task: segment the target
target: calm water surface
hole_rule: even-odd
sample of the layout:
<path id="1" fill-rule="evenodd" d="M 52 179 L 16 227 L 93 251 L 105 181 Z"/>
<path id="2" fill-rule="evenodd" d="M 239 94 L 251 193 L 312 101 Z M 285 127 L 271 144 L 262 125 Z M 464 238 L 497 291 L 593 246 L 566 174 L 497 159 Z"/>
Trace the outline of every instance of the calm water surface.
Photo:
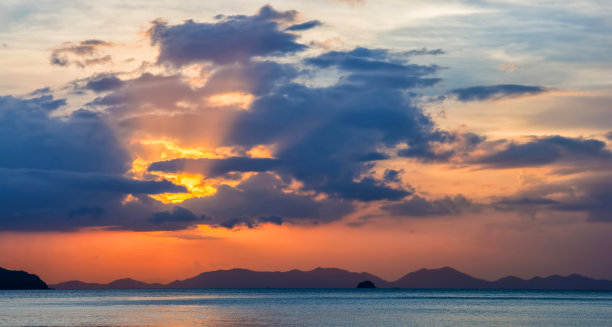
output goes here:
<path id="1" fill-rule="evenodd" d="M 388 289 L 364 290 L 275 289 L 195 290 L 117 290 L 61 291 L 0 291 L 0 326 L 608 326 L 612 326 L 612 292 L 541 291 L 409 290 Z"/>

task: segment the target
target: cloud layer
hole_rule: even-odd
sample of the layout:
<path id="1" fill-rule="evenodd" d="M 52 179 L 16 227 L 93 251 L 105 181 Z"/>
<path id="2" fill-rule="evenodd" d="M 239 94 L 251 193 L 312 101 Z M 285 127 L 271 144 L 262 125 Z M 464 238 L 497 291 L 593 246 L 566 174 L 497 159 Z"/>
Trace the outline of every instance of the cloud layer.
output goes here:
<path id="1" fill-rule="evenodd" d="M 515 84 L 482 85 L 444 90 L 441 65 L 433 64 L 446 50 L 422 48 L 407 51 L 376 48 L 328 49 L 302 39 L 302 32 L 324 25 L 320 20 L 303 20 L 297 11 L 278 11 L 267 5 L 252 15 L 220 15 L 210 22 L 187 21 L 173 25 L 161 20 L 154 21 L 147 34 L 158 53 L 155 63 L 144 63 L 135 71 L 105 71 L 74 81 L 57 93 L 68 94 L 66 98 L 55 98 L 51 89 L 40 89 L 26 96 L 0 96 L 0 195 L 9 203 L 0 209 L 0 227 L 13 230 L 72 230 L 90 226 L 118 230 L 181 230 L 204 224 L 223 228 L 254 227 L 264 224 L 321 224 L 340 220 L 365 207 L 395 217 L 459 217 L 487 210 L 526 212 L 548 211 L 585 214 L 588 221 L 610 222 L 608 184 L 585 175 L 592 173 L 609 176 L 612 153 L 609 148 L 610 135 L 586 136 L 542 135 L 503 139 L 495 138 L 462 127 L 456 131 L 442 126 L 425 107 L 428 99 L 454 98 L 460 102 L 485 101 L 548 93 L 550 87 Z M 529 185 L 518 191 L 476 201 L 458 194 L 430 194 L 412 181 L 417 165 L 449 170 L 468 167 L 475 170 L 548 169 L 546 178 L 558 178 L 547 187 Z M 115 44 L 93 39 L 75 43 L 66 43 L 52 51 L 52 65 L 83 67 L 107 61 L 100 51 Z M 76 97 L 83 106 L 71 107 L 70 96 Z"/>

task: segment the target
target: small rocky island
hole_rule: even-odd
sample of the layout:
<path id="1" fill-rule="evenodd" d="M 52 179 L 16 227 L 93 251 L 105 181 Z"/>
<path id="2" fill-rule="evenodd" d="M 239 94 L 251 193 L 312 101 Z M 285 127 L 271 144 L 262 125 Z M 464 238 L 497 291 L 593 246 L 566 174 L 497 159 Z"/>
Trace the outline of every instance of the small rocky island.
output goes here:
<path id="1" fill-rule="evenodd" d="M 376 287 L 373 282 L 372 282 L 368 280 L 360 282 L 357 286 L 357 288 L 376 288 Z"/>
<path id="2" fill-rule="evenodd" d="M 31 274 L 24 271 L 14 271 L 0 268 L 0 290 L 11 290 L 34 289 L 49 289 L 46 283 L 40 279 L 37 275 Z"/>

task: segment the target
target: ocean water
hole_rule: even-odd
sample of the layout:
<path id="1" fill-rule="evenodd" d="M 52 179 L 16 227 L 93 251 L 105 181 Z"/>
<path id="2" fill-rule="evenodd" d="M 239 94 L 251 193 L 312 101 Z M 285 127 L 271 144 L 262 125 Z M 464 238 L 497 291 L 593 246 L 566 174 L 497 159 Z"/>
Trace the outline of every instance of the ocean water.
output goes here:
<path id="1" fill-rule="evenodd" d="M 473 290 L 418 290 L 384 289 L 237 289 L 230 290 L 189 289 L 185 290 L 130 290 L 46 291 L 0 291 L 0 326 L 352 326 L 612 326 L 612 292 L 547 291 Z"/>

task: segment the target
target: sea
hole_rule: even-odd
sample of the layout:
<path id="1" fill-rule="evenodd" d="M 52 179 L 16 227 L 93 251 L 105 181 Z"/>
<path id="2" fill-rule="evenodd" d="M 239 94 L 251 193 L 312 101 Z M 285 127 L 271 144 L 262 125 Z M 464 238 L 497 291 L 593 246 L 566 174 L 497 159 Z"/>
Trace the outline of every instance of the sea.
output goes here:
<path id="1" fill-rule="evenodd" d="M 470 290 L 349 289 L 182 289 L 178 290 L 50 290 L 0 291 L 0 326 L 352 326 L 584 326 L 612 326 L 612 292 L 568 291 Z"/>

